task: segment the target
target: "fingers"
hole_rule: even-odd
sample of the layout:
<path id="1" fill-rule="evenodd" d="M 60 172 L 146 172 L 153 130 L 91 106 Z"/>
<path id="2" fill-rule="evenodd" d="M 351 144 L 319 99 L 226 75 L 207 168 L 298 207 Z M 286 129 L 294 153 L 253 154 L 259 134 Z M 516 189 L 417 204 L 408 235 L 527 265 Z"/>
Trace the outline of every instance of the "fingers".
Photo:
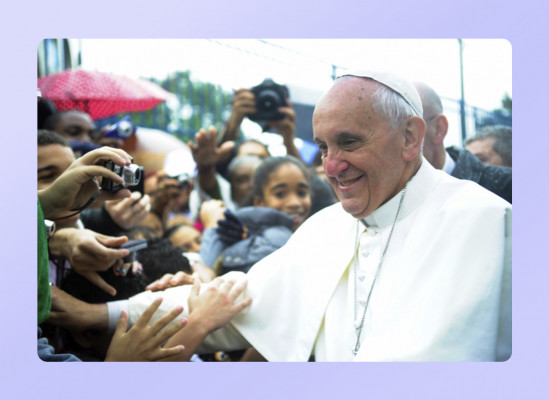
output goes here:
<path id="1" fill-rule="evenodd" d="M 171 278 L 169 282 L 170 286 L 179 286 L 187 284 L 194 284 L 195 282 L 195 277 L 186 273 L 182 271 L 179 271 Z"/>
<path id="2" fill-rule="evenodd" d="M 122 310 L 114 333 L 114 337 L 116 337 L 125 334 L 127 330 L 127 324 L 128 318 L 127 313 L 123 310 Z"/>
<path id="3" fill-rule="evenodd" d="M 149 284 L 145 289 L 148 290 L 154 291 L 158 290 L 162 290 L 169 287 L 169 281 L 175 276 L 172 274 L 166 274 L 159 279 Z"/>
<path id="4" fill-rule="evenodd" d="M 188 297 L 196 297 L 199 295 L 200 289 L 200 285 L 201 283 L 199 279 L 196 279 L 195 282 L 194 282 L 190 292 L 190 296 Z"/>
<path id="5" fill-rule="evenodd" d="M 167 314 L 162 317 L 151 326 L 151 330 L 155 336 L 163 329 L 173 320 L 180 314 L 183 312 L 183 306 L 179 305 L 173 309 Z M 175 324 L 177 328 L 174 333 L 183 327 L 187 320 L 181 320 L 179 324 Z M 168 335 L 164 338 L 165 334 L 161 334 L 157 336 L 160 339 L 158 343 L 159 344 L 163 343 L 166 338 L 172 335 Z M 174 330 L 173 325 L 171 328 L 172 332 Z M 167 330 L 170 331 L 170 329 Z"/>
<path id="6" fill-rule="evenodd" d="M 79 272 L 80 274 L 93 284 L 112 296 L 115 296 L 117 292 L 115 288 L 108 284 L 96 271 L 87 270 L 85 271 Z"/>
<path id="7" fill-rule="evenodd" d="M 151 303 L 151 304 L 143 313 L 136 322 L 135 325 L 141 328 L 142 328 L 146 327 L 149 323 L 153 315 L 159 307 L 162 302 L 162 298 L 160 297 L 156 299 Z"/>
<path id="8" fill-rule="evenodd" d="M 122 149 L 117 149 L 109 147 L 101 147 L 101 148 L 88 152 L 77 160 L 78 164 L 83 165 L 93 165 L 98 163 L 101 161 L 106 161 L 110 160 L 117 164 L 122 166 L 131 164 L 132 157 Z"/>
<path id="9" fill-rule="evenodd" d="M 184 351 L 184 347 L 183 345 L 179 345 L 174 347 L 168 348 L 161 348 L 160 351 L 159 357 L 156 361 L 160 361 L 164 359 L 178 355 Z"/>
<path id="10" fill-rule="evenodd" d="M 128 242 L 128 240 L 127 236 L 122 236 L 116 237 L 99 234 L 96 234 L 95 237 L 97 241 L 98 242 L 104 246 L 109 248 L 112 247 L 119 247 L 124 244 Z M 128 250 L 126 249 L 121 249 L 124 250 Z"/>
<path id="11" fill-rule="evenodd" d="M 132 272 L 132 275 L 136 276 L 141 275 L 143 271 L 143 267 L 141 263 L 137 261 L 135 261 L 129 265 Z"/>

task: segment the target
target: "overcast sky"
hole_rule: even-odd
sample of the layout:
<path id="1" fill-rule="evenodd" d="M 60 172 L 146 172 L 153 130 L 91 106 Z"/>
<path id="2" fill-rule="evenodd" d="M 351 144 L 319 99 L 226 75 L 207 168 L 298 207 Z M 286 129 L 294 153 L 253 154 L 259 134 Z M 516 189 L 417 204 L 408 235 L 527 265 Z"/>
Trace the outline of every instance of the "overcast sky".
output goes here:
<path id="1" fill-rule="evenodd" d="M 193 78 L 220 84 L 227 89 L 254 86 L 268 76 L 280 83 L 293 84 L 314 89 L 320 92 L 325 90 L 331 82 L 332 65 L 338 66 L 338 73 L 350 68 L 370 67 L 389 70 L 406 76 L 411 80 L 423 81 L 433 87 L 441 96 L 456 99 L 460 99 L 460 79 L 459 46 L 457 39 L 307 39 L 261 40 L 243 39 L 236 40 L 172 39 L 82 39 L 82 67 L 133 76 L 162 78 L 177 70 L 191 70 Z M 504 39 L 465 39 L 463 44 L 464 86 L 466 103 L 489 110 L 501 107 L 501 100 L 505 93 L 512 95 L 511 70 L 511 45 Z"/>

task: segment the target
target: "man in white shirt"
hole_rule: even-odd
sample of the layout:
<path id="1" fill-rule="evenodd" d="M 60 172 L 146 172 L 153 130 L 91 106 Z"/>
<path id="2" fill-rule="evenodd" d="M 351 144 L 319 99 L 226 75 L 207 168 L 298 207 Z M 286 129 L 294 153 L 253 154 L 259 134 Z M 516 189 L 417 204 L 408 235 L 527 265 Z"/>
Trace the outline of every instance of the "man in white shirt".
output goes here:
<path id="1" fill-rule="evenodd" d="M 247 295 L 254 299 L 251 307 L 235 316 L 229 324 L 209 335 L 201 347 L 205 351 L 242 348 L 252 345 L 269 361 L 307 361 L 312 353 L 318 361 L 505 361 L 511 354 L 511 205 L 474 183 L 456 179 L 432 167 L 423 157 L 421 151 L 425 130 L 421 100 L 415 87 L 405 79 L 383 72 L 367 71 L 339 77 L 316 106 L 313 118 L 315 140 L 322 154 L 324 169 L 340 201 L 309 218 L 294 234 L 285 246 L 256 264 L 247 275 L 248 284 Z M 131 322 L 138 317 L 154 295 L 145 293 L 131 298 L 127 305 Z M 189 288 L 179 287 L 163 291 L 165 309 L 178 302 L 185 302 Z"/>

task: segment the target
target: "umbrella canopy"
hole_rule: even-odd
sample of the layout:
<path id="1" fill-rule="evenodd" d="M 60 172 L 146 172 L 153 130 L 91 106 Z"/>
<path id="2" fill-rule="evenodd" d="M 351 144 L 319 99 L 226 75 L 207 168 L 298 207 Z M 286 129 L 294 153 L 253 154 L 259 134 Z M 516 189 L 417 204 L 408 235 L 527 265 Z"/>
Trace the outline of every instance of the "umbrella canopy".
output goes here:
<path id="1" fill-rule="evenodd" d="M 43 97 L 51 101 L 59 111 L 75 109 L 88 113 L 92 119 L 104 118 L 123 112 L 138 112 L 150 109 L 174 96 L 153 82 L 139 78 L 135 78 L 96 71 L 88 71 L 81 69 L 71 69 L 62 72 L 46 76 L 38 79 L 38 86 Z"/>

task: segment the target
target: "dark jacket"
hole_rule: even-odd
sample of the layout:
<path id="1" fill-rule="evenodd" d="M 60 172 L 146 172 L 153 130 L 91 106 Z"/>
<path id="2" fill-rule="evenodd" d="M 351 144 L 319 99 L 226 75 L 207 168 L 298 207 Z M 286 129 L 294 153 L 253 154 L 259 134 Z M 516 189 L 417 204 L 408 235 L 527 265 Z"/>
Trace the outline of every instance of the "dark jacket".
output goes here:
<path id="1" fill-rule="evenodd" d="M 471 180 L 504 199 L 512 204 L 512 168 L 508 167 L 484 164 L 475 156 L 467 150 L 452 146 L 446 149 L 456 164 L 454 169 L 451 175 L 459 179 Z"/>
<path id="2" fill-rule="evenodd" d="M 220 266 L 214 268 L 219 275 L 232 271 L 238 271 L 247 272 L 254 264 L 284 245 L 292 234 L 293 220 L 286 214 L 271 208 L 261 207 L 244 207 L 234 212 L 242 224 L 246 226 L 248 234 L 246 238 L 229 245 L 223 242 L 216 228 L 211 228 L 204 231 L 200 254 L 205 264 L 212 267 L 221 262 Z"/>

